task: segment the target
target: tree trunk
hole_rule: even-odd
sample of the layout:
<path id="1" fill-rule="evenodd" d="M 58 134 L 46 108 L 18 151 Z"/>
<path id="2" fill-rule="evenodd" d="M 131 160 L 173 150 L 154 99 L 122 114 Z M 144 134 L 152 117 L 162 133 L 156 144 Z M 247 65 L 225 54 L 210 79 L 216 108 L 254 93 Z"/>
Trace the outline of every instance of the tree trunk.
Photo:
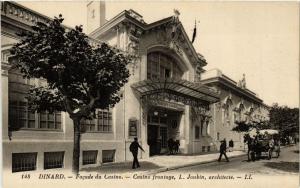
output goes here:
<path id="1" fill-rule="evenodd" d="M 80 153 L 80 139 L 81 135 L 80 128 L 80 118 L 75 118 L 74 120 L 73 118 L 74 132 L 74 141 L 73 152 L 72 171 L 74 174 L 78 174 L 79 173 L 79 169 Z"/>

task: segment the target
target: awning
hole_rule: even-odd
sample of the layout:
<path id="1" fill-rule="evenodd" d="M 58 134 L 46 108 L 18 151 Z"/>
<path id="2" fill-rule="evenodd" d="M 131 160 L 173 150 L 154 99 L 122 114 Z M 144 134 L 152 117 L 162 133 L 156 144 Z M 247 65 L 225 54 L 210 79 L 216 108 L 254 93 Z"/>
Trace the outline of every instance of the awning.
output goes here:
<path id="1" fill-rule="evenodd" d="M 187 105 L 198 106 L 208 105 L 215 102 L 219 101 L 219 94 L 215 91 L 208 87 L 200 83 L 194 83 L 186 80 L 164 79 L 160 79 L 158 80 L 145 80 L 132 84 L 131 87 L 135 89 L 141 97 L 151 97 L 155 96 L 161 99 L 165 99 L 177 101 Z"/>

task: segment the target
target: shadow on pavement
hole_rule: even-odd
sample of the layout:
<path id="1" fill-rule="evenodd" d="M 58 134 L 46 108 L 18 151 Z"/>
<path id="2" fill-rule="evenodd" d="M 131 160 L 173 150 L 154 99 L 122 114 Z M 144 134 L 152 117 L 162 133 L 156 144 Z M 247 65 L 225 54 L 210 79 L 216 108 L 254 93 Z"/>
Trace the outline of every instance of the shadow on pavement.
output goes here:
<path id="1" fill-rule="evenodd" d="M 141 167 L 136 169 L 132 169 L 132 162 L 117 163 L 109 164 L 101 166 L 95 167 L 90 167 L 81 169 L 82 172 L 90 172 L 107 173 L 105 174 L 114 173 L 122 173 L 131 172 L 148 170 L 152 170 L 157 169 L 162 167 L 150 162 L 142 161 L 143 162 L 139 162 Z"/>
<path id="2" fill-rule="evenodd" d="M 273 169 L 282 170 L 282 171 L 298 173 L 299 171 L 299 162 L 286 162 L 282 161 L 280 162 L 269 162 L 264 164 L 265 166 Z"/>

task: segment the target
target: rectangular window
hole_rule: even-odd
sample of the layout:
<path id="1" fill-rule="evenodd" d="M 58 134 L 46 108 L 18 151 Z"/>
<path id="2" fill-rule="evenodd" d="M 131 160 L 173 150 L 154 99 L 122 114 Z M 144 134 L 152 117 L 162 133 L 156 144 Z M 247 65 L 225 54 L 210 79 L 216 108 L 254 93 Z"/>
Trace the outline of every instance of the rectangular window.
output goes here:
<path id="1" fill-rule="evenodd" d="M 206 146 L 202 146 L 202 152 L 206 152 L 205 151 Z"/>
<path id="2" fill-rule="evenodd" d="M 200 127 L 199 126 L 195 126 L 195 139 L 199 139 L 200 137 Z"/>
<path id="3" fill-rule="evenodd" d="M 98 151 L 96 150 L 89 150 L 87 151 L 83 151 L 83 165 L 94 164 L 96 164 Z"/>
<path id="4" fill-rule="evenodd" d="M 50 113 L 46 111 L 47 112 L 43 111 L 45 112 L 41 112 L 37 115 L 40 117 L 39 128 L 44 129 L 61 129 L 61 113 L 59 112 Z"/>
<path id="5" fill-rule="evenodd" d="M 26 129 L 47 129 L 52 130 L 56 129 L 61 130 L 61 116 L 59 112 L 53 113 L 48 113 L 46 112 L 42 113 L 38 113 L 30 110 L 25 98 L 31 86 L 36 85 L 40 86 L 43 85 L 47 85 L 46 80 L 36 79 L 29 79 L 23 78 L 23 75 L 18 70 L 14 69 L 9 71 L 8 79 L 9 81 L 9 125 L 12 130 L 17 130 L 21 128 Z"/>
<path id="6" fill-rule="evenodd" d="M 60 130 L 61 128 L 61 113 L 59 112 L 50 113 L 48 112 L 44 112 L 38 113 L 30 110 L 28 105 L 27 102 L 19 101 L 9 101 L 9 125 L 14 129 L 24 128 L 35 129 L 35 128 L 39 129 Z"/>
<path id="7" fill-rule="evenodd" d="M 87 132 L 91 132 L 96 131 L 95 120 L 91 119 L 93 120 L 86 119 L 82 119 L 84 120 L 81 120 L 81 124 L 84 128 L 85 126 L 85 131 Z"/>
<path id="8" fill-rule="evenodd" d="M 102 153 L 102 163 L 114 162 L 115 154 L 115 150 L 103 150 Z"/>
<path id="9" fill-rule="evenodd" d="M 112 113 L 108 110 L 100 110 L 102 111 L 98 111 L 97 118 L 98 123 L 97 126 L 97 131 L 102 132 L 111 132 L 112 130 Z"/>
<path id="10" fill-rule="evenodd" d="M 95 119 L 85 119 L 81 120 L 81 125 L 86 128 L 85 129 L 86 132 L 112 132 L 112 112 L 111 112 L 108 110 L 97 110 L 97 114 Z"/>
<path id="11" fill-rule="evenodd" d="M 45 152 L 44 155 L 44 169 L 62 168 L 63 168 L 64 162 L 64 151 L 60 152 Z"/>
<path id="12" fill-rule="evenodd" d="M 207 152 L 210 152 L 210 146 L 207 146 Z"/>
<path id="13" fill-rule="evenodd" d="M 29 171 L 36 170 L 37 152 L 33 153 L 13 153 L 12 156 L 12 172 Z"/>

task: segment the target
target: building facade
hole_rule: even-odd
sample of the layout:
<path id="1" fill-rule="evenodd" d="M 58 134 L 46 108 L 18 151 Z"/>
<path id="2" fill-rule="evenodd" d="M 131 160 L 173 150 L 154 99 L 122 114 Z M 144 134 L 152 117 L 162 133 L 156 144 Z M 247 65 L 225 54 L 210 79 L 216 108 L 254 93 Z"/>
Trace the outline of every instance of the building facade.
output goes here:
<path id="1" fill-rule="evenodd" d="M 206 85 L 210 87 L 215 88 L 220 94 L 220 101 L 211 105 L 211 109 L 213 112 L 212 125 L 215 131 L 213 136 L 215 145 L 220 145 L 220 140 L 226 139 L 228 143 L 228 140 L 233 140 L 235 150 L 243 150 L 245 146 L 244 144 L 243 133 L 238 133 L 231 130 L 238 125 L 236 123 L 241 121 L 248 122 L 254 121 L 255 122 L 264 122 L 269 120 L 269 108 L 257 95 L 257 94 L 247 88 L 246 85 L 245 74 L 243 77 L 238 83 L 225 75 L 218 69 L 212 69 L 214 70 L 207 71 L 201 74 L 201 82 Z"/>
<path id="2" fill-rule="evenodd" d="M 185 31 L 179 19 L 179 12 L 175 11 L 173 16 L 149 24 L 145 23 L 142 16 L 133 10 L 125 10 L 110 20 L 105 20 L 105 6 L 100 2 L 89 2 L 87 6 L 88 12 L 88 23 L 91 33 L 89 34 L 91 43 L 105 42 L 134 56 L 134 61 L 128 65 L 131 75 L 128 82 L 120 91 L 121 101 L 112 108 L 107 110 L 97 110 L 97 119 L 81 121 L 86 130 L 82 134 L 81 140 L 80 167 L 98 166 L 104 163 L 127 161 L 133 159 L 128 146 L 136 136 L 140 142 L 146 153 L 140 153 L 140 158 L 147 158 L 154 155 L 164 154 L 168 152 L 167 143 L 169 139 L 178 140 L 180 144 L 180 152 L 186 154 L 193 154 L 216 151 L 218 147 L 218 141 L 222 138 L 233 138 L 237 145 L 236 149 L 242 149 L 241 134 L 232 136 L 233 119 L 237 112 L 236 108 L 243 108 L 247 112 L 252 106 L 254 110 L 262 110 L 263 102 L 253 93 L 245 88 L 237 87 L 235 82 L 224 76 L 218 71 L 210 77 L 210 73 L 202 68 L 207 64 L 203 56 L 196 52 Z M 70 169 L 72 164 L 73 140 L 73 124 L 67 113 L 59 112 L 52 113 L 44 112 L 38 113 L 29 111 L 25 96 L 30 85 L 43 85 L 46 81 L 34 79 L 24 79 L 18 71 L 11 68 L 12 55 L 8 51 L 19 39 L 16 33 L 25 30 L 30 31 L 30 27 L 38 21 L 44 22 L 51 19 L 43 15 L 13 2 L 1 2 L 1 22 L 2 112 L 3 164 L 4 169 L 13 172 L 36 170 L 61 169 Z M 231 83 L 230 87 L 225 82 Z"/>

